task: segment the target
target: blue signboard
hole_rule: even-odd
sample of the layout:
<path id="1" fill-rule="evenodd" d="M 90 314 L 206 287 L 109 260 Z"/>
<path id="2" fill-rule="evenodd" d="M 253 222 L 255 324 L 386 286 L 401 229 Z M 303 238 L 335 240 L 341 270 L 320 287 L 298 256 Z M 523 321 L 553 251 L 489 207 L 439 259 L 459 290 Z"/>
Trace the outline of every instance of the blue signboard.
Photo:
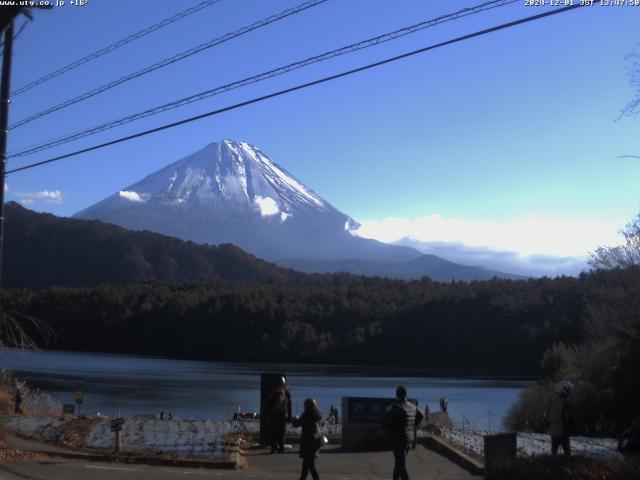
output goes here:
<path id="1" fill-rule="evenodd" d="M 357 423 L 380 424 L 384 413 L 396 399 L 390 398 L 356 397 L 347 397 L 348 419 L 348 423 Z M 414 398 L 408 400 L 415 405 L 417 402 Z"/>
<path id="2" fill-rule="evenodd" d="M 357 397 L 350 397 L 347 399 L 348 405 L 348 421 L 351 423 L 373 423 L 380 424 L 383 414 L 387 408 L 394 402 L 394 398 L 379 398 Z"/>

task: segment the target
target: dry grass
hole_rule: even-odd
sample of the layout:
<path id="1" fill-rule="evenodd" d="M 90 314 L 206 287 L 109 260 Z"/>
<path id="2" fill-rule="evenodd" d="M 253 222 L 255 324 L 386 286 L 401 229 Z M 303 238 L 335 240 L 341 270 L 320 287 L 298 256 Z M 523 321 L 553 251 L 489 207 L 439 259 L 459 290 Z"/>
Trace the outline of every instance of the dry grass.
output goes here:
<path id="1" fill-rule="evenodd" d="M 48 457 L 41 455 L 31 452 L 26 452 L 22 450 L 16 449 L 4 448 L 0 448 L 0 464 L 6 462 L 17 460 L 43 460 Z"/>
<path id="2" fill-rule="evenodd" d="M 629 458 L 622 462 L 613 461 L 603 462 L 578 456 L 568 457 L 546 455 L 535 457 L 523 457 L 510 462 L 504 463 L 498 467 L 498 471 L 495 477 L 496 480 L 573 480 L 577 479 L 586 480 L 640 480 L 640 460 Z"/>
<path id="3" fill-rule="evenodd" d="M 100 420 L 95 417 L 89 417 L 87 418 L 76 418 L 68 421 L 59 426 L 56 430 L 60 435 L 57 443 L 65 447 L 78 448 L 82 448 L 84 444 L 84 439 L 93 426 L 95 424 Z"/>
<path id="4" fill-rule="evenodd" d="M 57 416 L 61 414 L 61 406 L 59 402 L 54 399 L 48 394 L 37 389 L 31 389 L 23 382 L 18 380 L 13 376 L 12 372 L 6 369 L 0 369 L 0 415 L 9 415 L 14 413 L 14 398 L 16 384 L 23 395 L 22 410 L 24 415 L 31 416 Z"/>

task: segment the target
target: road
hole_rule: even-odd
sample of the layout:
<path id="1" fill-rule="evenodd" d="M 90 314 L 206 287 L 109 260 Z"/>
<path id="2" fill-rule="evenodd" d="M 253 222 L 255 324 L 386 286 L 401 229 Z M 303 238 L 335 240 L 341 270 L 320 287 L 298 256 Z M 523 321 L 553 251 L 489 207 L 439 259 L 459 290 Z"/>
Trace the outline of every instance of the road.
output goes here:
<path id="1" fill-rule="evenodd" d="M 107 480 L 123 480 L 127 479 L 146 480 L 169 480 L 206 478 L 224 480 L 265 480 L 269 479 L 294 480 L 299 478 L 301 461 L 296 452 L 271 455 L 264 450 L 247 451 L 248 469 L 240 470 L 187 469 L 183 468 L 74 461 L 53 459 L 36 461 L 32 460 L 13 461 L 0 466 L 0 480 Z M 388 480 L 391 476 L 393 465 L 392 452 L 344 452 L 334 447 L 328 447 L 323 450 L 317 465 L 322 480 Z M 481 477 L 474 477 L 453 463 L 419 444 L 415 451 L 410 452 L 408 460 L 409 472 L 412 480 L 468 480 Z"/>

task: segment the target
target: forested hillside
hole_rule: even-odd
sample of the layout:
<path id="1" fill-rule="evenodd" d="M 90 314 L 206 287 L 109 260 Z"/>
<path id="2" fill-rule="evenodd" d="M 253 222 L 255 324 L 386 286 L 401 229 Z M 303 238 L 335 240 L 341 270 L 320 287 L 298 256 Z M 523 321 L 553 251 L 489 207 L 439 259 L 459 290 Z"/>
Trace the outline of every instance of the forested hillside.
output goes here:
<path id="1" fill-rule="evenodd" d="M 292 270 L 284 269 L 259 259 L 232 245 L 209 246 L 201 245 L 154 233 L 133 231 L 98 221 L 89 221 L 57 217 L 50 214 L 36 213 L 11 202 L 6 205 L 4 286 L 12 287 L 46 288 L 52 286 L 95 286 L 102 283 L 132 283 L 150 280 L 159 280 L 177 282 L 195 281 L 205 278 L 221 278 L 233 280 L 267 281 L 274 279 L 298 278 L 303 275 Z"/>

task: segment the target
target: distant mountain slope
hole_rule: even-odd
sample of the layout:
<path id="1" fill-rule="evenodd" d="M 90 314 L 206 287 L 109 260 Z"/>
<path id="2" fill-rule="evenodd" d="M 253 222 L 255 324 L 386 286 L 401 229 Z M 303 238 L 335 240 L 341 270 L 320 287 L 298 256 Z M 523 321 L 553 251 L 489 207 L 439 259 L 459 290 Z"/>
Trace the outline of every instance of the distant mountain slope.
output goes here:
<path id="1" fill-rule="evenodd" d="M 524 277 L 481 267 L 460 265 L 429 254 L 425 254 L 415 259 L 399 261 L 378 261 L 362 259 L 357 259 L 333 261 L 327 260 L 321 261 L 317 260 L 291 259 L 277 263 L 305 273 L 320 273 L 340 271 L 359 275 L 387 277 L 406 280 L 417 279 L 427 276 L 433 280 L 442 282 L 461 281 L 474 281 L 489 280 L 495 277 L 509 279 L 524 279 Z"/>
<path id="2" fill-rule="evenodd" d="M 151 280 L 179 282 L 195 281 L 204 278 L 220 277 L 225 279 L 255 281 L 280 280 L 303 277 L 299 273 L 281 268 L 250 255 L 233 245 L 209 246 L 196 244 L 150 232 L 135 232 L 102 222 L 63 218 L 49 214 L 35 213 L 11 201 L 5 208 L 6 225 L 5 229 L 4 286 L 11 287 L 45 288 L 52 286 L 93 286 L 105 282 L 121 284 Z"/>

